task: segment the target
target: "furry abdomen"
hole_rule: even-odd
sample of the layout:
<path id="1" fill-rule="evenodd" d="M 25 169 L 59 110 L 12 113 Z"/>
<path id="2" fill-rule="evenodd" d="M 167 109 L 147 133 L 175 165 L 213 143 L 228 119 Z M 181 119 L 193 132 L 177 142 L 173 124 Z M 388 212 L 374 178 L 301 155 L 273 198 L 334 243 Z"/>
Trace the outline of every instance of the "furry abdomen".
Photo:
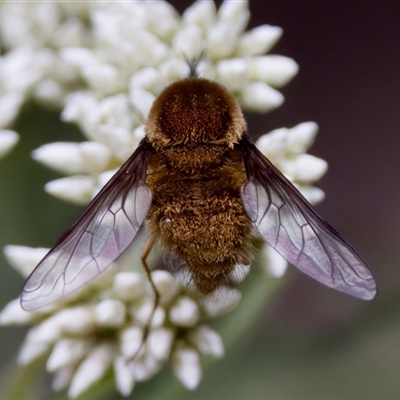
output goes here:
<path id="1" fill-rule="evenodd" d="M 251 237 L 252 225 L 243 208 L 240 192 L 241 186 L 246 179 L 241 152 L 240 150 L 229 150 L 228 154 L 218 166 L 198 171 L 198 174 L 188 173 L 192 168 L 170 170 L 162 161 L 163 154 L 155 155 L 151 161 L 151 172 L 148 176 L 147 183 L 153 191 L 153 202 L 148 217 L 147 225 L 152 236 L 160 241 L 163 246 L 183 261 L 190 272 L 194 284 L 202 293 L 210 293 L 227 281 L 236 264 L 249 264 L 251 260 Z"/>

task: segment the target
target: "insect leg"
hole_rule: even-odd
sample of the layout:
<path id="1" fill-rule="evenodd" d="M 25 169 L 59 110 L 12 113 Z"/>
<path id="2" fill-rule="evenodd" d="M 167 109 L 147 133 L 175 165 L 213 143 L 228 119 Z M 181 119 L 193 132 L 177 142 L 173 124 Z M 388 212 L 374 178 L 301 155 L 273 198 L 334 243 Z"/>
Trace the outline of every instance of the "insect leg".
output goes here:
<path id="1" fill-rule="evenodd" d="M 145 271 L 149 280 L 152 289 L 154 293 L 154 302 L 152 310 L 148 320 L 144 327 L 143 334 L 142 342 L 139 348 L 135 354 L 132 358 L 133 359 L 138 355 L 145 344 L 149 334 L 153 318 L 157 307 L 159 303 L 160 297 L 159 293 L 152 279 L 151 275 L 151 271 L 147 263 L 147 259 L 155 243 L 154 239 L 151 235 L 147 240 L 143 248 L 141 256 L 141 260 Z"/>
<path id="2" fill-rule="evenodd" d="M 151 275 L 151 271 L 146 261 L 154 245 L 155 241 L 154 242 L 154 237 L 150 236 L 147 240 L 144 246 L 141 256 L 141 260 L 144 268 L 147 275 L 152 288 L 153 289 L 155 298 L 154 305 L 151 316 L 149 320 L 151 322 L 154 313 L 156 308 L 158 305 L 160 296 L 158 291 L 152 279 Z"/>

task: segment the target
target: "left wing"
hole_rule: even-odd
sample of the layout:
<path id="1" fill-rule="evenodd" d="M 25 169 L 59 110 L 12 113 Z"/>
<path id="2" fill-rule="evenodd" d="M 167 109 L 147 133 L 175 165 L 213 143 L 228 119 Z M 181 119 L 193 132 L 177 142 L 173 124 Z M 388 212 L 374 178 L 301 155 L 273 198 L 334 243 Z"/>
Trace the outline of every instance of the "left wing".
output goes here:
<path id="1" fill-rule="evenodd" d="M 263 238 L 285 258 L 303 272 L 325 285 L 353 296 L 368 300 L 376 296 L 377 289 L 375 280 L 370 270 L 357 252 L 342 238 L 340 234 L 318 215 L 313 208 L 301 194 L 284 176 L 256 147 L 246 136 L 241 143 L 243 149 L 245 166 L 248 179 L 242 186 L 242 200 L 247 213 Z"/>
<path id="2" fill-rule="evenodd" d="M 64 234 L 34 270 L 25 283 L 20 299 L 22 308 L 28 311 L 34 310 L 51 303 L 75 291 L 92 280 L 107 268 L 125 250 L 135 237 L 148 213 L 152 200 L 152 194 L 150 189 L 145 183 L 147 173 L 148 157 L 146 144 L 143 140 L 136 151 L 116 173 L 92 201 L 85 212 L 72 228 Z"/>

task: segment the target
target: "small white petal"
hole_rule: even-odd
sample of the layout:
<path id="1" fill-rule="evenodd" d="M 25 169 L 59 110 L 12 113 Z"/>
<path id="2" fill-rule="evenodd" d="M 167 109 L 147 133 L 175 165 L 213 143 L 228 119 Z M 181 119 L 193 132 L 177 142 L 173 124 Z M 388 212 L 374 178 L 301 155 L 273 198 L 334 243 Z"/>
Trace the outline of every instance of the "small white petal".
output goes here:
<path id="1" fill-rule="evenodd" d="M 326 173 L 327 169 L 327 162 L 321 159 L 311 155 L 307 154 L 300 154 L 300 155 L 289 157 L 291 158 L 283 160 L 280 164 L 282 172 L 288 175 L 296 181 L 299 182 L 312 182 L 318 180 Z"/>
<path id="2" fill-rule="evenodd" d="M 170 53 L 170 47 L 166 44 L 161 41 L 154 35 L 147 31 L 136 31 L 136 43 L 134 43 L 138 46 L 139 54 L 142 54 L 141 66 L 145 65 L 149 66 L 158 65 L 162 61 L 166 59 Z M 136 53 L 133 57 L 137 57 Z"/>
<path id="3" fill-rule="evenodd" d="M 29 38 L 28 29 L 27 24 L 22 21 L 17 15 L 13 15 L 13 10 L 11 7 L 11 12 L 7 14 L 8 13 L 2 13 L 1 18 L 2 37 L 2 41 L 9 47 L 15 47 L 27 42 L 23 40 L 25 39 L 30 39 L 27 43 L 31 43 L 32 39 L 33 38 Z M 6 11 L 7 11 L 12 3 L 7 3 L 3 5 Z"/>
<path id="4" fill-rule="evenodd" d="M 150 327 L 152 327 L 152 328 L 161 326 L 164 322 L 166 317 L 166 313 L 165 309 L 161 307 L 157 307 L 154 312 L 151 322 Z"/>
<path id="5" fill-rule="evenodd" d="M 296 185 L 302 194 L 310 203 L 314 205 L 319 203 L 323 201 L 325 197 L 325 193 L 320 189 L 315 187 L 305 186 L 298 186 Z"/>
<path id="6" fill-rule="evenodd" d="M 49 372 L 53 372 L 69 365 L 75 364 L 85 356 L 88 352 L 91 346 L 87 340 L 81 339 L 77 339 L 63 338 L 56 343 L 47 361 L 46 366 L 46 370 Z"/>
<path id="7" fill-rule="evenodd" d="M 120 77 L 118 71 L 114 66 L 105 64 L 99 64 L 95 65 L 91 65 L 87 66 L 82 69 L 82 75 L 86 80 L 95 92 L 96 91 L 103 95 L 107 95 L 111 94 L 115 92 L 119 89 L 120 85 Z"/>
<path id="8" fill-rule="evenodd" d="M 189 70 L 187 62 L 180 58 L 172 57 L 159 65 L 159 70 L 164 79 L 166 85 L 170 84 L 178 80 L 188 76 Z"/>
<path id="9" fill-rule="evenodd" d="M 221 287 L 205 297 L 203 301 L 203 308 L 207 315 L 213 317 L 224 314 L 231 311 L 236 307 L 240 300 L 241 294 L 239 290 L 232 288 L 225 287 Z"/>
<path id="10" fill-rule="evenodd" d="M 146 3 L 147 9 L 147 14 L 151 19 L 151 20 L 147 28 L 157 36 L 163 39 L 167 42 L 169 42 L 173 34 L 176 30 L 179 25 L 179 16 L 174 8 L 168 2 L 164 1 L 155 1 Z"/>
<path id="11" fill-rule="evenodd" d="M 246 82 L 248 82 L 249 76 L 248 62 L 244 59 L 234 58 L 236 59 L 223 60 L 219 61 L 216 66 L 216 77 L 218 81 L 231 90 L 239 89 L 246 85 Z"/>
<path id="12" fill-rule="evenodd" d="M 136 304 L 130 308 L 129 312 L 132 317 L 134 321 L 145 326 L 150 323 L 150 327 L 155 327 L 159 326 L 164 323 L 165 317 L 165 310 L 161 307 L 157 307 L 154 311 L 154 300 L 150 298 L 145 298 L 140 304 Z"/>
<path id="13" fill-rule="evenodd" d="M 133 153 L 134 149 L 131 136 L 131 131 L 127 129 L 118 127 L 114 125 L 103 124 L 98 126 L 95 135 L 98 140 L 103 143 L 107 145 L 113 152 L 115 157 L 116 157 L 121 161 L 125 161 Z"/>
<path id="14" fill-rule="evenodd" d="M 95 382 L 102 378 L 112 363 L 112 359 L 114 354 L 114 350 L 112 346 L 108 344 L 101 344 L 92 350 L 78 368 L 73 378 L 69 388 L 68 395 L 73 398 L 79 395 Z"/>
<path id="15" fill-rule="evenodd" d="M 120 349 L 125 359 L 129 359 L 135 356 L 139 350 L 143 343 L 143 330 L 137 326 L 131 326 L 122 330 L 119 337 L 120 343 Z"/>
<path id="16" fill-rule="evenodd" d="M 220 20 L 231 24 L 231 30 L 235 30 L 236 32 L 241 33 L 246 27 L 248 23 L 250 17 L 250 13 L 248 9 L 248 0 L 238 1 L 233 1 L 227 0 L 223 2 L 218 11 L 218 15 Z"/>
<path id="17" fill-rule="evenodd" d="M 262 252 L 261 257 L 266 261 L 261 264 L 263 268 L 267 273 L 267 274 L 272 276 L 278 278 L 282 277 L 286 271 L 288 264 L 285 258 L 282 257 L 275 249 L 268 245 L 264 245 L 261 251 Z"/>
<path id="18" fill-rule="evenodd" d="M 114 175 L 118 170 L 110 170 L 98 175 L 98 185 L 100 188 L 101 189 Z"/>
<path id="19" fill-rule="evenodd" d="M 185 10 L 182 16 L 183 21 L 188 24 L 196 24 L 202 28 L 203 30 L 207 30 L 216 19 L 216 12 L 215 3 L 211 1 L 196 1 L 189 7 Z"/>
<path id="20" fill-rule="evenodd" d="M 117 300 L 107 299 L 99 303 L 95 308 L 95 316 L 97 324 L 101 326 L 114 327 L 118 327 L 122 325 L 125 321 L 126 316 L 126 312 L 125 305 L 121 302 Z"/>
<path id="21" fill-rule="evenodd" d="M 195 389 L 198 385 L 200 381 L 201 377 L 201 371 L 199 355 L 195 350 L 185 345 L 177 346 L 177 348 L 174 352 L 172 358 L 172 365 L 174 373 L 176 376 L 186 388 L 191 390 Z"/>
<path id="22" fill-rule="evenodd" d="M 216 60 L 228 57 L 232 54 L 236 45 L 237 41 L 237 37 L 236 33 L 232 29 L 232 25 L 229 23 L 220 23 L 213 26 L 207 31 L 207 50 L 206 54 L 208 58 L 212 60 Z"/>
<path id="23" fill-rule="evenodd" d="M 266 84 L 261 82 L 254 82 L 256 83 L 251 83 L 244 87 L 239 95 L 239 101 L 242 106 L 247 109 L 259 112 L 265 112 L 275 108 L 279 106 L 283 103 L 284 99 L 283 95 L 279 92 Z"/>
<path id="24" fill-rule="evenodd" d="M 32 322 L 34 318 L 34 314 L 26 311 L 22 309 L 19 298 L 14 300 L 13 300 L 6 305 L 0 314 L 0 325 L 24 325 Z"/>
<path id="25" fill-rule="evenodd" d="M 267 53 L 275 44 L 279 39 L 283 32 L 282 28 L 275 26 L 266 25 L 262 25 L 244 33 L 240 39 L 237 47 L 235 51 L 235 55 L 244 57 L 247 56 L 252 56 L 261 55 Z"/>
<path id="26" fill-rule="evenodd" d="M 57 314 L 45 320 L 40 324 L 29 330 L 25 340 L 18 356 L 18 363 L 23 365 L 27 364 L 48 352 L 53 343 L 57 341 L 61 336 L 62 332 L 62 328 L 59 322 Z"/>
<path id="27" fill-rule="evenodd" d="M 47 57 L 43 54 L 50 53 L 43 49 L 39 49 L 35 50 L 26 45 L 18 48 L 18 47 L 3 55 L 0 62 L 3 91 L 10 100 L 15 96 L 20 97 L 21 101 L 25 96 L 34 86 L 37 81 L 42 77 L 43 73 L 42 66 L 39 64 Z M 2 109 L 3 112 L 8 110 Z"/>
<path id="28" fill-rule="evenodd" d="M 61 119 L 64 121 L 73 122 L 77 123 L 82 131 L 88 138 L 93 139 L 94 137 L 94 130 L 97 126 L 101 111 L 98 102 L 93 94 L 86 92 L 77 92 L 70 95 L 66 100 L 66 104 L 61 114 Z"/>
<path id="29" fill-rule="evenodd" d="M 145 118 L 147 118 L 150 109 L 155 99 L 155 95 L 150 92 L 141 88 L 140 86 L 131 85 L 129 89 L 129 98 L 134 109 L 139 111 L 141 115 Z"/>
<path id="30" fill-rule="evenodd" d="M 125 357 L 118 357 L 114 362 L 115 381 L 117 389 L 121 395 L 126 396 L 130 395 L 133 390 L 135 382 L 134 369 L 132 363 L 128 363 Z"/>
<path id="31" fill-rule="evenodd" d="M 75 371 L 75 368 L 70 366 L 66 366 L 66 367 L 60 369 L 55 372 L 53 378 L 52 385 L 52 389 L 55 391 L 60 391 L 66 389 L 69 385 L 72 379 L 73 375 Z"/>
<path id="32" fill-rule="evenodd" d="M 173 275 L 166 271 L 156 270 L 151 273 L 152 280 L 160 296 L 160 300 L 161 304 L 166 304 L 170 302 L 173 297 L 178 293 L 179 286 L 176 280 Z"/>
<path id="33" fill-rule="evenodd" d="M 259 149 L 265 156 L 271 160 L 284 158 L 288 148 L 289 132 L 290 130 L 287 128 L 280 128 L 274 130 L 267 134 L 261 136 L 256 142 L 256 144 Z"/>
<path id="34" fill-rule="evenodd" d="M 173 333 L 170 329 L 162 328 L 158 328 L 151 331 L 147 339 L 146 345 L 146 349 L 149 353 L 153 357 L 158 360 L 166 360 L 170 353 L 174 337 Z"/>
<path id="35" fill-rule="evenodd" d="M 189 339 L 203 355 L 210 355 L 216 358 L 221 358 L 224 354 L 224 348 L 222 340 L 220 336 L 216 331 L 205 325 L 202 325 L 189 333 Z"/>
<path id="36" fill-rule="evenodd" d="M 316 135 L 318 131 L 318 125 L 314 122 L 305 122 L 297 125 L 290 129 L 289 140 L 289 147 L 291 152 L 295 154 L 300 154 L 306 152 L 311 146 L 314 142 Z"/>
<path id="37" fill-rule="evenodd" d="M 95 36 L 99 39 L 102 45 L 108 45 L 112 51 L 115 48 L 119 49 L 118 41 L 122 39 L 121 24 L 123 20 L 124 16 L 119 13 L 108 12 L 106 7 L 102 9 L 97 7 L 92 14 L 91 12 L 91 17 Z M 140 12 L 138 17 L 146 18 L 145 11 L 138 7 L 134 7 L 133 3 L 131 8 L 134 8 L 135 12 Z M 137 18 L 132 18 L 132 24 L 137 26 L 141 32 L 143 23 Z M 127 8 L 119 10 L 130 14 L 131 17 L 136 17 L 130 13 L 131 9 Z M 127 25 L 127 29 L 131 28 Z"/>
<path id="38" fill-rule="evenodd" d="M 216 75 L 216 70 L 214 64 L 207 61 L 209 60 L 206 59 L 202 59 L 198 62 L 196 70 L 198 74 L 200 77 L 214 81 L 217 80 Z"/>
<path id="39" fill-rule="evenodd" d="M 5 246 L 3 251 L 6 258 L 9 264 L 15 269 L 24 277 L 28 277 L 33 270 L 44 257 L 50 249 L 44 248 L 32 248 L 24 246 L 8 245 Z"/>
<path id="40" fill-rule="evenodd" d="M 30 15 L 34 22 L 35 21 L 44 37 L 47 37 L 52 34 L 55 29 L 60 22 L 60 17 L 59 10 L 55 4 L 45 2 L 47 3 L 42 3 L 37 6 L 30 9 Z"/>
<path id="41" fill-rule="evenodd" d="M 86 205 L 93 198 L 93 194 L 96 186 L 93 178 L 89 176 L 73 176 L 59 179 L 48 182 L 45 186 L 45 191 L 55 197 L 66 201 L 81 205 Z"/>
<path id="42" fill-rule="evenodd" d="M 39 324 L 30 329 L 26 337 L 27 341 L 32 343 L 45 342 L 54 342 L 59 339 L 62 333 L 62 328 L 57 314 L 46 319 Z"/>
<path id="43" fill-rule="evenodd" d="M 22 346 L 18 355 L 18 363 L 21 365 L 27 365 L 40 357 L 45 354 L 50 350 L 51 344 L 50 342 L 29 342 L 25 341 Z"/>
<path id="44" fill-rule="evenodd" d="M 138 381 L 143 381 L 147 380 L 153 376 L 159 370 L 161 366 L 160 362 L 150 355 L 145 353 L 146 354 L 135 362 L 135 379 Z"/>
<path id="45" fill-rule="evenodd" d="M 103 125 L 121 128 L 130 131 L 136 122 L 136 117 L 132 110 L 128 97 L 125 93 L 121 93 L 104 99 L 99 103 L 99 123 Z M 115 134 L 114 132 L 110 132 L 111 140 Z"/>
<path id="46" fill-rule="evenodd" d="M 53 107 L 56 105 L 61 105 L 63 104 L 66 93 L 62 87 L 58 82 L 53 79 L 44 79 L 37 84 L 34 91 L 33 96 L 39 101 L 46 103 L 49 107 Z"/>
<path id="47" fill-rule="evenodd" d="M 160 92 L 163 89 L 164 85 L 161 73 L 158 69 L 147 67 L 149 68 L 144 68 L 135 72 L 132 76 L 129 83 L 129 87 L 138 87 L 156 94 Z"/>
<path id="48" fill-rule="evenodd" d="M 88 306 L 77 306 L 75 307 L 69 308 L 61 310 L 57 315 L 58 321 L 64 332 L 75 334 L 89 334 L 93 332 L 96 327 L 96 323 L 94 310 Z"/>
<path id="49" fill-rule="evenodd" d="M 80 78 L 76 69 L 71 67 L 61 60 L 58 53 L 54 50 L 47 48 L 43 48 L 40 52 L 40 67 L 43 71 L 43 78 L 46 79 L 48 78 L 53 79 L 61 84 L 66 93 L 71 93 L 71 86 L 76 84 L 77 81 L 80 81 Z"/>
<path id="50" fill-rule="evenodd" d="M 0 97 L 0 111 L 1 109 L 0 118 L 0 128 L 6 127 L 12 123 L 17 115 L 24 100 L 23 94 L 19 93 L 10 93 L 4 95 Z"/>
<path id="51" fill-rule="evenodd" d="M 253 80 L 262 81 L 274 87 L 280 87 L 288 83 L 297 73 L 299 68 L 297 63 L 292 58 L 276 55 L 269 55 L 267 56 L 254 58 L 249 62 L 250 75 Z"/>
<path id="52" fill-rule="evenodd" d="M 139 297 L 144 293 L 144 289 L 145 285 L 144 282 L 143 277 L 140 273 L 130 272 L 119 272 L 114 276 L 113 286 L 113 290 L 117 296 L 123 300 L 128 301 L 134 300 Z"/>
<path id="53" fill-rule="evenodd" d="M 74 16 L 69 16 L 66 20 L 59 24 L 52 35 L 52 40 L 56 48 L 64 48 L 68 46 L 78 46 L 84 42 L 86 38 L 86 28 L 83 21 L 80 20 Z"/>
<path id="54" fill-rule="evenodd" d="M 0 130 L 0 157 L 4 157 L 7 154 L 12 150 L 19 140 L 19 136 L 15 131 L 9 130 Z"/>
<path id="55" fill-rule="evenodd" d="M 190 297 L 184 296 L 180 296 L 171 307 L 169 313 L 169 317 L 172 323 L 178 326 L 185 327 L 191 327 L 195 325 L 199 320 L 200 316 L 200 312 L 197 304 Z"/>
<path id="56" fill-rule="evenodd" d="M 193 24 L 194 25 L 189 25 L 183 29 L 178 31 L 173 41 L 173 47 L 176 53 L 179 54 L 184 53 L 190 60 L 198 58 L 204 49 L 205 45 L 202 29 L 198 26 Z"/>
<path id="57" fill-rule="evenodd" d="M 60 172 L 64 172 L 68 174 L 72 174 L 79 173 L 83 167 L 79 143 L 61 142 L 55 142 L 49 144 L 43 145 L 32 152 L 33 159 L 48 167 Z"/>
<path id="58" fill-rule="evenodd" d="M 60 50 L 60 55 L 63 60 L 72 66 L 82 68 L 89 65 L 93 65 L 98 63 L 98 59 L 95 53 L 91 50 L 87 48 L 79 47 L 71 47 L 65 48 Z"/>
<path id="59" fill-rule="evenodd" d="M 111 157 L 111 153 L 108 147 L 101 143 L 95 142 L 81 142 L 80 147 L 81 155 L 85 165 L 85 169 L 81 172 L 92 173 L 96 173 L 103 172 L 107 167 L 110 161 Z"/>
<path id="60" fill-rule="evenodd" d="M 49 167 L 58 171 L 70 174 L 87 173 L 102 172 L 107 166 L 110 160 L 111 155 L 109 149 L 103 144 L 95 142 L 84 142 L 80 143 L 64 142 L 56 142 L 44 145 L 35 150 L 32 154 L 34 159 Z"/>

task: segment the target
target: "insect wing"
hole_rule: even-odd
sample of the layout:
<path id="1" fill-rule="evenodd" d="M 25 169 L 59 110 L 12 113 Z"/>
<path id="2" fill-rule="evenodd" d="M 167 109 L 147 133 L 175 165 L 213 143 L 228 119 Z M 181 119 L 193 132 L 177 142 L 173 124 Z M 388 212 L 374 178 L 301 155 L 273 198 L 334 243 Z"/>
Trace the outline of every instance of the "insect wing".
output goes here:
<path id="1" fill-rule="evenodd" d="M 83 215 L 70 230 L 66 232 L 33 271 L 24 286 L 21 296 L 21 307 L 28 311 L 34 310 L 51 303 L 75 291 L 89 282 L 102 272 L 125 250 L 135 237 L 148 213 L 152 199 L 151 189 L 144 183 L 146 177 L 148 160 L 145 144 L 141 143 L 135 152 L 110 180 L 93 200 Z"/>
<path id="2" fill-rule="evenodd" d="M 321 219 L 304 197 L 299 192 L 270 161 L 266 159 L 253 143 L 246 138 L 244 146 L 244 157 L 247 175 L 249 179 L 242 187 L 242 198 L 246 211 L 263 238 L 285 258 L 303 272 L 320 282 L 328 286 L 353 296 L 368 300 L 373 298 L 377 291 L 375 279 L 363 260 L 355 250 L 328 223 Z"/>

